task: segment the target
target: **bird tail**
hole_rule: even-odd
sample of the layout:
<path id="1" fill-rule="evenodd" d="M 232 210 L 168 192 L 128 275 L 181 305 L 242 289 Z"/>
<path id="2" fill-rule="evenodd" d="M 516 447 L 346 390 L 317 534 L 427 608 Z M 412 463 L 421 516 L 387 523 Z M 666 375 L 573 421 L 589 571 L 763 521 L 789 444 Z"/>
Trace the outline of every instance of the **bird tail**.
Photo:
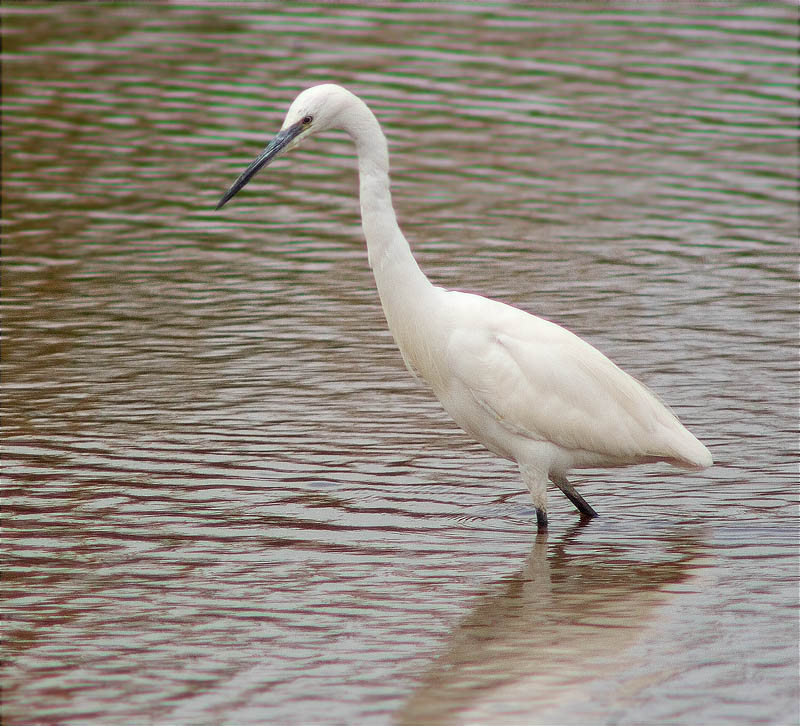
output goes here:
<path id="1" fill-rule="evenodd" d="M 700 442 L 697 438 L 681 425 L 681 430 L 671 431 L 672 436 L 671 447 L 674 453 L 674 459 L 670 463 L 683 468 L 699 470 L 709 467 L 713 464 L 713 458 L 707 447 Z"/>

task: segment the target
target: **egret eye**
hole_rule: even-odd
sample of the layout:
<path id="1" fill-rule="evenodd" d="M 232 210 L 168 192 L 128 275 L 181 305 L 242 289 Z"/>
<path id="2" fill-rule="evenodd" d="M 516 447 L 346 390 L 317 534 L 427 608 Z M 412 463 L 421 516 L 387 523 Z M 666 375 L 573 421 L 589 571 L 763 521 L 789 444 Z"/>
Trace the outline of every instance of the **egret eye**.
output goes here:
<path id="1" fill-rule="evenodd" d="M 311 124 L 313 120 L 313 116 L 309 115 L 307 115 L 303 117 L 302 121 L 303 125 L 307 125 Z"/>

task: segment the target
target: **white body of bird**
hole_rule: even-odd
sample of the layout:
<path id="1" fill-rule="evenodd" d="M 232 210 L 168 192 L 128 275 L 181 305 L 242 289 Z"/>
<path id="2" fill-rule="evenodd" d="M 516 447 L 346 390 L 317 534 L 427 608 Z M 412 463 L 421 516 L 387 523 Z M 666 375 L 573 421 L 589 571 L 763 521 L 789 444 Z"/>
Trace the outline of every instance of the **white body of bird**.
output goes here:
<path id="1" fill-rule="evenodd" d="M 334 127 L 344 129 L 355 142 L 359 167 L 361 216 L 370 263 L 389 328 L 411 373 L 427 382 L 450 415 L 468 433 L 497 455 L 515 461 L 532 496 L 540 529 L 547 526 L 547 481 L 552 480 L 586 517 L 597 515 L 566 479 L 566 473 L 573 468 L 617 466 L 660 461 L 687 468 L 705 468 L 713 463 L 709 452 L 646 387 L 623 371 L 595 348 L 562 327 L 505 304 L 473 294 L 447 290 L 433 285 L 420 269 L 397 223 L 390 192 L 388 147 L 378 121 L 363 101 L 339 85 L 325 84 L 305 90 L 292 102 L 281 131 L 220 200 L 219 209 L 263 167 L 310 135 Z"/>

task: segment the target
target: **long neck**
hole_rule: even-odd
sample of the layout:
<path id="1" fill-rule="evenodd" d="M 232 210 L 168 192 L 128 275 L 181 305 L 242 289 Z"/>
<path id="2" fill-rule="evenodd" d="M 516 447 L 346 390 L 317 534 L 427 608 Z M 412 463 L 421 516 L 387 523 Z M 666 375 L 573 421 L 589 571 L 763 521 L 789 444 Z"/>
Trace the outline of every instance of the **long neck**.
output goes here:
<path id="1" fill-rule="evenodd" d="M 348 109 L 346 129 L 355 142 L 358 156 L 362 223 L 368 250 L 369 260 L 388 325 L 408 368 L 416 375 L 423 378 L 436 388 L 442 377 L 437 368 L 440 357 L 431 352 L 440 336 L 435 335 L 438 304 L 440 296 L 417 265 L 410 248 L 397 223 L 390 192 L 388 146 L 375 116 L 360 99 L 353 97 L 354 101 Z"/>
<path id="2" fill-rule="evenodd" d="M 392 202 L 390 190 L 388 145 L 378 122 L 364 102 L 354 96 L 346 128 L 355 143 L 358 156 L 362 225 L 367 245 L 370 266 L 373 271 L 384 308 L 395 298 L 394 292 L 400 287 L 405 288 L 405 295 L 412 295 L 415 288 L 430 286 L 429 282 L 420 269 L 412 254 L 408 243 L 398 225 Z"/>

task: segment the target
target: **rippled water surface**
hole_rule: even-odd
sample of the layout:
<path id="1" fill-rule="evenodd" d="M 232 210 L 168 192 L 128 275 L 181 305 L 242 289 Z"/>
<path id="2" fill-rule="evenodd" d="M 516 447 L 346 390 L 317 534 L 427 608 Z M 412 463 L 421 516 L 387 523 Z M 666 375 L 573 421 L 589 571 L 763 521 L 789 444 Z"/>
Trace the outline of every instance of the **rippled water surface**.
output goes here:
<path id="1" fill-rule="evenodd" d="M 3 4 L 3 258 L 4 724 L 525 723 L 798 723 L 797 317 L 797 9 L 795 3 L 653 3 L 568 4 L 533 10 L 495 5 L 118 4 Z M 582 527 L 567 499 L 552 492 L 550 535 L 536 537 L 532 505 L 512 465 L 488 454 L 455 428 L 432 395 L 406 372 L 383 320 L 361 237 L 353 148 L 340 132 L 317 139 L 267 171 L 221 213 L 212 210 L 221 193 L 278 127 L 297 90 L 328 79 L 350 86 L 371 104 L 389 136 L 397 214 L 425 271 L 439 284 L 491 295 L 568 326 L 654 388 L 712 451 L 717 465 L 699 474 L 655 466 L 581 474 L 582 492 L 602 516 Z"/>

